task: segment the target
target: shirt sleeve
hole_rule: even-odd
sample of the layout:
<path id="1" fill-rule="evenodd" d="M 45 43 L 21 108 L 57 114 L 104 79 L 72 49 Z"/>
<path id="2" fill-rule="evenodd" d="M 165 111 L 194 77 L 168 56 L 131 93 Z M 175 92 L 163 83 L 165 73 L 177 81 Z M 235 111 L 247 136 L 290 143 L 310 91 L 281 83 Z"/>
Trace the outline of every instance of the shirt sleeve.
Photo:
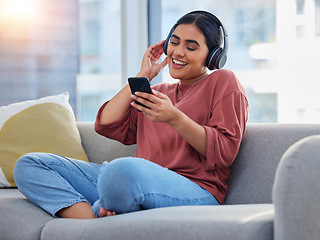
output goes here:
<path id="1" fill-rule="evenodd" d="M 129 110 L 128 111 L 123 117 L 116 121 L 108 124 L 102 124 L 100 121 L 100 117 L 103 110 L 108 103 L 109 102 L 105 102 L 100 108 L 97 115 L 95 123 L 95 131 L 99 134 L 106 137 L 111 139 L 116 140 L 126 145 L 136 144 L 137 121 L 137 110 L 130 106 Z"/>
<path id="2" fill-rule="evenodd" d="M 248 105 L 246 96 L 241 92 L 233 92 L 228 95 L 218 102 L 214 107 L 207 126 L 204 126 L 207 136 L 207 158 L 205 159 L 206 163 L 206 170 L 215 170 L 221 168 L 229 167 L 234 160 L 239 150 L 241 140 L 245 130 L 248 112 Z"/>

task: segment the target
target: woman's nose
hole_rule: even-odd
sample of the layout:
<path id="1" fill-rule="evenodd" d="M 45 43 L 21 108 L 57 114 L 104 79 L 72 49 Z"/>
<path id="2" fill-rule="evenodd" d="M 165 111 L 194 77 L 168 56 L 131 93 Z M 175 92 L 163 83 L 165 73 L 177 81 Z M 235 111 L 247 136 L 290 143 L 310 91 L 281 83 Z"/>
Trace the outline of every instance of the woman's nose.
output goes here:
<path id="1" fill-rule="evenodd" d="M 183 49 L 181 45 L 180 45 L 175 48 L 173 54 L 174 52 L 174 55 L 178 56 L 183 57 L 184 55 L 185 54 Z"/>

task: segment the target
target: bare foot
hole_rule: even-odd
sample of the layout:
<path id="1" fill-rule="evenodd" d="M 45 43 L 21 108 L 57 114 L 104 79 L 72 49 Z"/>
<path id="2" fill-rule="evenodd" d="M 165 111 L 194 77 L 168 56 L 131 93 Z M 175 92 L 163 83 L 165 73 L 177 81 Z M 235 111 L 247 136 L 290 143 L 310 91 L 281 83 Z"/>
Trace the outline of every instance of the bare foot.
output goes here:
<path id="1" fill-rule="evenodd" d="M 62 218 L 66 218 L 85 219 L 92 219 L 97 217 L 93 214 L 91 205 L 89 203 L 85 202 L 79 202 L 69 207 L 64 208 L 57 212 L 56 215 Z"/>
<path id="2" fill-rule="evenodd" d="M 100 208 L 100 209 L 99 213 L 100 217 L 115 216 L 116 214 L 116 212 L 108 210 L 105 208 Z"/>

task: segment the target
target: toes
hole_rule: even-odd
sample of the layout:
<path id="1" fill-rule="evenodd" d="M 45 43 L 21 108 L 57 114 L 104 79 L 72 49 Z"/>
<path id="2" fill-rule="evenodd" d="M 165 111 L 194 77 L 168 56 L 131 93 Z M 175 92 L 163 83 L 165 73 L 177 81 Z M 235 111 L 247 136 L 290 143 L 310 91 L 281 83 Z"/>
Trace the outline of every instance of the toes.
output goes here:
<path id="1" fill-rule="evenodd" d="M 100 209 L 99 213 L 100 217 L 106 217 L 108 213 L 108 210 L 104 208 L 100 208 Z"/>
<path id="2" fill-rule="evenodd" d="M 113 216 L 117 215 L 116 214 L 116 212 L 108 210 L 104 208 L 101 208 L 99 212 L 100 217 Z"/>

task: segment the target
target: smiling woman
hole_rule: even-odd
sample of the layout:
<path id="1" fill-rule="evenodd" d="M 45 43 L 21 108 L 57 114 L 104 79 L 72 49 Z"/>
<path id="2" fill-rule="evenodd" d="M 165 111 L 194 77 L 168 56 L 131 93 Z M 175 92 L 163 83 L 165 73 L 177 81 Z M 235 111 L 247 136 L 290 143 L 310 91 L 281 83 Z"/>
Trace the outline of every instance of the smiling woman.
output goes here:
<path id="1" fill-rule="evenodd" d="M 202 78 L 206 73 L 206 67 L 205 63 L 209 52 L 206 42 L 205 36 L 197 26 L 193 24 L 181 24 L 175 29 L 167 48 L 167 52 L 169 71 L 172 77 L 176 79 L 180 79 L 182 85 L 188 85 L 192 84 Z"/>
<path id="2" fill-rule="evenodd" d="M 229 168 L 238 152 L 248 117 L 248 103 L 245 91 L 240 82 L 231 70 L 221 69 L 216 64 L 219 55 L 212 55 L 214 65 L 207 64 L 208 57 L 215 48 L 222 46 L 214 39 L 222 39 L 223 34 L 217 21 L 210 12 L 202 11 L 194 11 L 184 15 L 181 19 L 191 19 L 187 22 L 178 20 L 172 33 L 176 36 L 154 44 L 147 48 L 141 62 L 140 70 L 132 80 L 136 81 L 142 77 L 153 80 L 167 64 L 172 78 L 179 80 L 173 84 L 162 83 L 152 86 L 152 94 L 138 91 L 133 95 L 128 84 L 113 97 L 102 105 L 98 112 L 95 124 L 95 130 L 99 134 L 127 145 L 138 144 L 135 156 L 116 159 L 110 163 L 106 162 L 102 165 L 69 159 L 60 155 L 36 154 L 21 157 L 17 163 L 20 167 L 16 174 L 21 180 L 26 179 L 25 174 L 32 172 L 34 177 L 30 182 L 21 181 L 17 184 L 21 192 L 35 203 L 55 216 L 74 218 L 87 218 L 102 217 L 142 210 L 162 207 L 190 205 L 216 205 L 223 204 L 226 193 Z M 217 35 L 212 39 L 200 26 L 211 24 Z M 57 198 L 47 198 L 47 194 L 39 189 L 57 193 Z M 46 164 L 58 166 L 57 168 L 41 168 L 37 166 Z M 219 69 L 209 74 L 206 68 Z M 163 60 L 159 60 L 164 53 L 168 56 Z M 48 190 L 47 181 L 52 185 Z M 61 165 L 74 167 L 61 168 Z M 64 176 L 61 171 L 67 172 Z"/>

